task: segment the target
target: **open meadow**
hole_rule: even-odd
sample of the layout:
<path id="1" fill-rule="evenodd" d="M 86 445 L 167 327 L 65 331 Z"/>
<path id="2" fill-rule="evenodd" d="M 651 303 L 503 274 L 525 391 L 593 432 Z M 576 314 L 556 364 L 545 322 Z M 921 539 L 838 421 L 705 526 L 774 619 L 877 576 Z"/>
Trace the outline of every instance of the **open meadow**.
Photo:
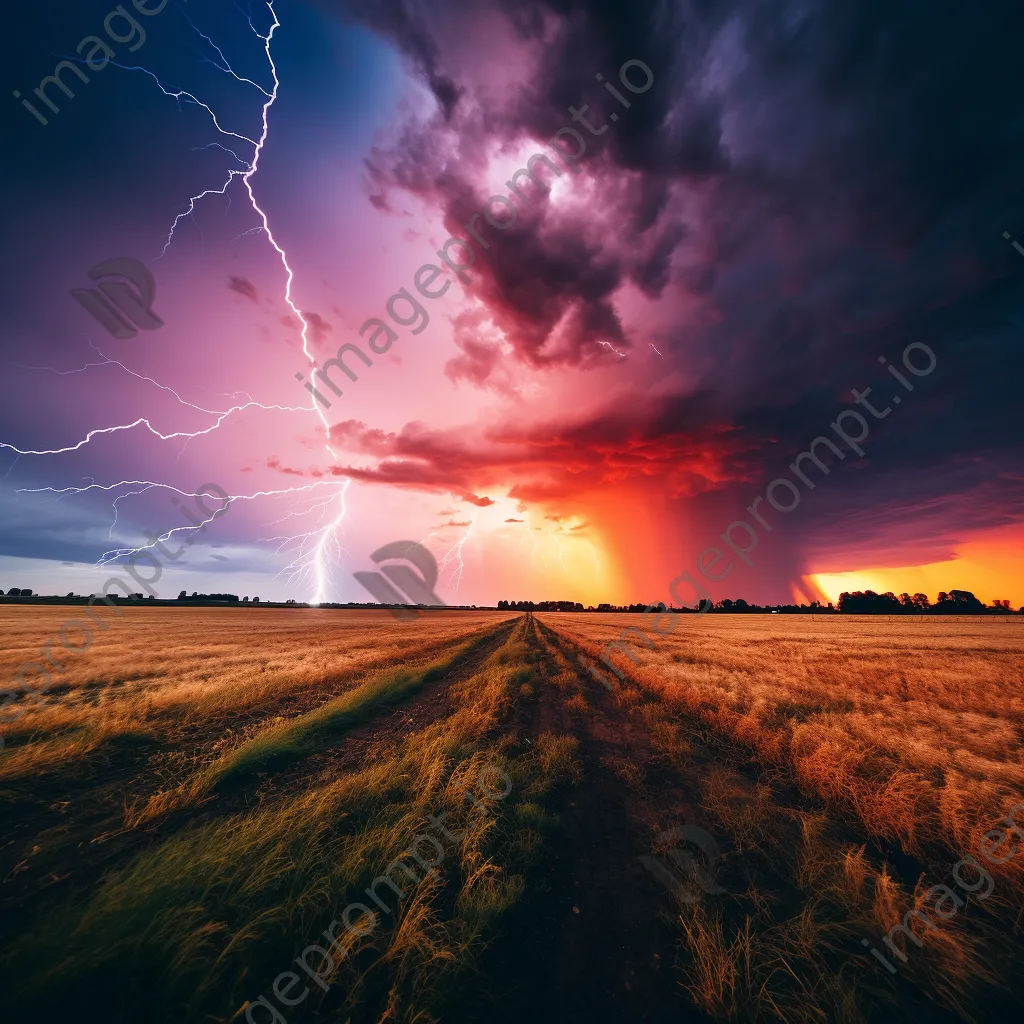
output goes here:
<path id="1" fill-rule="evenodd" d="M 1022 618 L 571 614 L 434 610 L 404 622 L 381 610 L 124 607 L 120 618 L 101 606 L 91 648 L 75 652 L 53 645 L 53 686 L 0 729 L 2 976 L 9 1013 L 33 1021 L 345 1022 L 682 1021 L 895 1022 L 1020 1019 L 1024 936 L 1024 622 Z M 0 606 L 7 679 L 71 618 L 66 607 Z"/>

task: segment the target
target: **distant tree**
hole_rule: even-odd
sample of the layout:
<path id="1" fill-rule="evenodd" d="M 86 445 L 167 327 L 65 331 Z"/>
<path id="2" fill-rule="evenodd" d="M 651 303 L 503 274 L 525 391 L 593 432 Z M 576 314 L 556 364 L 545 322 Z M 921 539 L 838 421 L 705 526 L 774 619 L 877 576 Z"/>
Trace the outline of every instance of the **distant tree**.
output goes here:
<path id="1" fill-rule="evenodd" d="M 912 599 L 915 609 L 919 611 L 927 611 L 931 606 L 927 595 L 920 593 L 915 593 Z"/>
<path id="2" fill-rule="evenodd" d="M 12 588 L 7 591 L 7 596 L 12 596 L 16 597 L 21 596 L 21 590 L 18 588 Z"/>
<path id="3" fill-rule="evenodd" d="M 993 608 L 998 612 L 1011 612 L 1010 599 L 994 599 L 992 605 Z"/>
<path id="4" fill-rule="evenodd" d="M 257 596 L 256 595 L 253 599 L 253 603 L 258 603 L 260 602 L 260 598 Z"/>
<path id="5" fill-rule="evenodd" d="M 862 592 L 843 592 L 840 596 L 838 607 L 839 613 L 862 614 L 887 614 L 898 613 L 903 610 L 899 600 L 890 592 L 880 595 L 870 590 Z"/>
<path id="6" fill-rule="evenodd" d="M 985 611 L 985 607 L 976 597 L 973 593 L 961 590 L 952 590 L 947 594 L 941 591 L 938 601 L 931 611 L 942 614 L 977 614 Z"/>
<path id="7" fill-rule="evenodd" d="M 73 592 L 69 592 L 66 596 L 66 598 L 70 599 L 75 597 L 74 593 Z"/>
<path id="8" fill-rule="evenodd" d="M 21 597 L 28 597 L 32 596 L 33 592 L 31 588 L 21 588 Z"/>
<path id="9" fill-rule="evenodd" d="M 249 598 L 247 595 L 243 597 L 243 603 L 249 603 Z"/>
<path id="10" fill-rule="evenodd" d="M 178 594 L 177 600 L 182 601 L 187 599 L 187 593 L 184 589 Z"/>

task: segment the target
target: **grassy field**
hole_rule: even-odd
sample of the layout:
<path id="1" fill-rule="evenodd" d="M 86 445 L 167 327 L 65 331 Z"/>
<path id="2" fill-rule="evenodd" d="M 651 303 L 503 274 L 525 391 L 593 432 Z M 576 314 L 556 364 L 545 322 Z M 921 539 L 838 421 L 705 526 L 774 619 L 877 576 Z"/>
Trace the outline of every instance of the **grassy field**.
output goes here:
<path id="1" fill-rule="evenodd" d="M 100 608 L 109 623 L 86 652 L 54 651 L 54 686 L 0 733 L 2 983 L 8 1012 L 35 1021 L 367 1022 L 586 1021 L 934 1021 L 1019 1019 L 1023 1003 L 1024 860 L 1024 621 L 988 619 L 726 616 L 673 616 L 614 654 L 617 675 L 599 657 L 639 616 L 434 611 L 407 623 L 383 613 L 301 609 L 125 609 L 121 619 Z M 70 618 L 69 608 L 1 608 L 7 678 Z M 613 683 L 608 691 L 583 667 L 590 661 Z"/>

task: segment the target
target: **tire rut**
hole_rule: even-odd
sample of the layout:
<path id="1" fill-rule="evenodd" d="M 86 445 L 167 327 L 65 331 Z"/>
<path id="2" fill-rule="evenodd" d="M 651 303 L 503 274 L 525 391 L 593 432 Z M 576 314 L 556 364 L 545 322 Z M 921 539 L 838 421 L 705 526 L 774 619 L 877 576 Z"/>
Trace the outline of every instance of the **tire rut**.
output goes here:
<path id="1" fill-rule="evenodd" d="M 368 721 L 349 730 L 327 749 L 310 754 L 295 768 L 271 774 L 256 790 L 255 799 L 263 801 L 286 795 L 288 791 L 304 784 L 326 783 L 340 775 L 352 773 L 408 735 L 449 716 L 453 709 L 449 695 L 450 687 L 476 674 L 486 660 L 507 640 L 516 625 L 514 620 L 498 626 L 483 643 L 463 657 L 442 677 Z"/>
<path id="2" fill-rule="evenodd" d="M 547 879 L 519 927 L 527 932 L 515 940 L 532 954 L 521 969 L 532 980 L 528 992 L 512 993 L 497 1020 L 521 1020 L 524 1014 L 542 1022 L 572 1020 L 649 1022 L 709 1020 L 688 998 L 672 965 L 679 932 L 673 928 L 675 897 L 641 865 L 640 856 L 652 854 L 652 836 L 661 830 L 693 821 L 693 779 L 655 755 L 644 720 L 614 702 L 614 697 L 580 674 L 561 649 L 558 637 L 532 619 L 529 642 L 541 651 L 536 698 L 523 704 L 519 728 L 535 742 L 543 733 L 570 734 L 578 738 L 583 780 L 555 803 L 560 825 Z M 506 959 L 496 970 L 509 969 Z"/>
<path id="3" fill-rule="evenodd" d="M 840 864 L 846 851 L 866 848 L 867 859 L 877 871 L 887 862 L 890 875 L 895 860 L 898 875 L 908 871 L 908 856 L 896 857 L 820 797 L 803 791 L 787 766 L 759 762 L 752 750 L 722 735 L 682 705 L 666 699 L 634 680 L 626 672 L 610 692 L 593 687 L 606 698 L 592 728 L 596 742 L 613 749 L 621 742 L 607 734 L 609 726 L 618 727 L 623 717 L 637 717 L 625 707 L 655 706 L 659 727 L 677 729 L 670 744 L 660 743 L 661 749 L 678 746 L 685 762 L 679 777 L 687 781 L 689 799 L 698 806 L 722 852 L 721 865 L 716 881 L 726 888 L 724 897 L 704 896 L 704 908 L 711 909 L 716 899 L 735 927 L 770 892 L 774 926 L 785 929 L 812 910 L 821 893 L 800 880 L 805 839 L 804 827 L 815 821 L 823 823 L 820 831 L 812 823 L 816 855 L 826 853 Z M 946 1008 L 926 999 L 921 989 L 909 978 L 902 984 L 900 998 L 914 1019 L 926 1019 L 935 1024 L 950 1024 L 958 1018 Z M 854 958 L 861 961 L 861 980 L 874 985 L 874 964 L 856 944 L 862 934 L 874 941 L 877 927 L 866 933 L 856 930 L 846 939 L 847 951 L 838 950 L 825 970 L 836 973 L 849 969 Z M 678 793 L 670 771 L 662 776 L 654 765 L 647 771 L 648 796 L 670 804 Z M 582 650 L 577 644 L 541 623 L 539 627 L 554 648 L 571 662 Z M 684 970 L 690 960 L 678 926 L 674 929 L 675 945 Z M 637 751 L 646 754 L 642 742 Z"/>

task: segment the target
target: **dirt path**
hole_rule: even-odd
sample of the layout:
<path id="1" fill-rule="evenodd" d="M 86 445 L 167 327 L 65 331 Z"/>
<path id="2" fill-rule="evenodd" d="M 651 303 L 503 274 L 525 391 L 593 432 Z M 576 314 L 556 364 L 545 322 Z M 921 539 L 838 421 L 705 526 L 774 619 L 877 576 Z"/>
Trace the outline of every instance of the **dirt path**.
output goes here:
<path id="1" fill-rule="evenodd" d="M 626 677 L 608 691 L 585 670 L 570 639 L 535 621 L 534 635 L 543 652 L 541 668 L 545 678 L 525 723 L 532 734 L 568 732 L 578 737 L 585 778 L 560 806 L 563 843 L 556 851 L 550 896 L 535 924 L 533 942 L 540 942 L 530 999 L 520 999 L 516 1009 L 542 1021 L 711 1021 L 696 1005 L 685 986 L 695 982 L 693 951 L 687 946 L 679 918 L 686 909 L 637 859 L 655 853 L 657 835 L 679 825 L 697 826 L 712 836 L 720 852 L 711 880 L 721 892 L 701 892 L 690 878 L 685 888 L 700 906 L 738 929 L 749 915 L 778 934 L 795 934 L 819 893 L 804 880 L 804 829 L 809 821 L 821 820 L 813 851 L 841 863 L 842 851 L 864 845 L 868 837 L 853 823 L 832 815 L 824 803 L 801 792 L 786 769 L 759 764 L 748 750 L 715 733 L 705 723 Z M 880 975 L 858 946 L 859 933 L 846 933 L 836 949 L 816 959 L 814 977 L 836 978 L 855 969 L 862 983 L 875 987 Z M 799 971 L 768 993 L 788 1020 L 831 1019 L 832 1004 L 807 1007 Z M 902 978 L 890 995 L 913 1020 L 952 1024 L 957 1014 L 925 997 L 919 985 Z M 880 850 L 867 856 L 881 865 Z M 759 910 L 770 905 L 770 915 L 758 916 Z M 853 924 L 836 919 L 838 929 Z"/>
<path id="2" fill-rule="evenodd" d="M 655 755 L 645 722 L 575 666 L 555 634 L 534 620 L 528 642 L 540 653 L 534 699 L 521 706 L 519 727 L 533 744 L 542 733 L 570 734 L 578 738 L 583 780 L 555 802 L 560 821 L 558 846 L 548 851 L 546 880 L 528 879 L 535 894 L 493 951 L 486 969 L 504 990 L 503 979 L 513 972 L 523 983 L 509 990 L 494 1020 L 655 1022 L 708 1020 L 689 1000 L 672 965 L 678 931 L 672 925 L 676 899 L 639 861 L 640 856 L 653 854 L 652 838 L 663 830 L 694 821 L 695 778 Z"/>
<path id="3" fill-rule="evenodd" d="M 254 798 L 261 801 L 296 788 L 305 788 L 360 769 L 364 765 L 381 756 L 407 736 L 449 716 L 453 710 L 449 694 L 450 687 L 478 673 L 485 660 L 505 643 L 515 627 L 515 619 L 498 625 L 482 642 L 466 655 L 460 657 L 457 662 L 444 676 L 366 722 L 348 731 L 329 746 L 309 756 L 291 769 L 269 775 L 258 788 Z"/>

